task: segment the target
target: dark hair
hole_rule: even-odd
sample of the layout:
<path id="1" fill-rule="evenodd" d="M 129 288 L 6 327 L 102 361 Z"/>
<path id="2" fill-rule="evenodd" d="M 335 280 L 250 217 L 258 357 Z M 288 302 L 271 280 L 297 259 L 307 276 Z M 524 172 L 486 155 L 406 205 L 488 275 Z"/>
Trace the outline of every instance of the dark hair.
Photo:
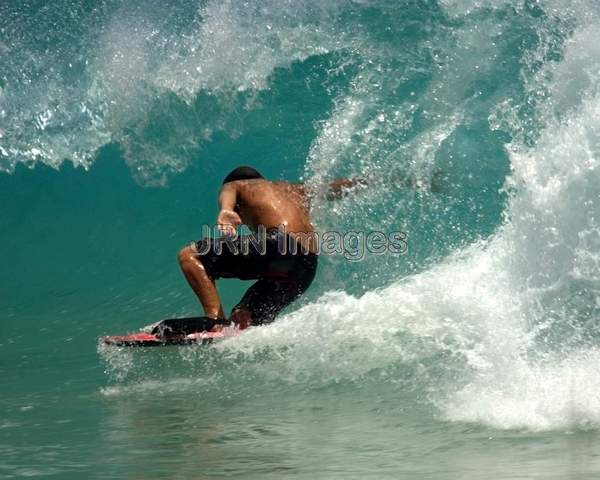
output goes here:
<path id="1" fill-rule="evenodd" d="M 257 170 L 251 167 L 247 166 L 240 166 L 231 171 L 225 178 L 223 181 L 223 184 L 239 180 L 243 180 L 264 178 Z"/>

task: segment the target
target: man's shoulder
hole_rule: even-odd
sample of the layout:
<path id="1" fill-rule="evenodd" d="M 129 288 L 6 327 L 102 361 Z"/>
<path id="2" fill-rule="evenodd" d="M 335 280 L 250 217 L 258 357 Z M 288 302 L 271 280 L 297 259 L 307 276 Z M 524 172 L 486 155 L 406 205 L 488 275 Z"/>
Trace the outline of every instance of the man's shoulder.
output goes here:
<path id="1" fill-rule="evenodd" d="M 257 191 L 269 191 L 274 194 L 280 193 L 284 195 L 289 193 L 304 194 L 305 192 L 305 185 L 302 183 L 298 183 L 280 180 L 254 179 L 250 180 L 240 180 L 238 183 L 239 190 L 243 193 L 253 193 Z"/>

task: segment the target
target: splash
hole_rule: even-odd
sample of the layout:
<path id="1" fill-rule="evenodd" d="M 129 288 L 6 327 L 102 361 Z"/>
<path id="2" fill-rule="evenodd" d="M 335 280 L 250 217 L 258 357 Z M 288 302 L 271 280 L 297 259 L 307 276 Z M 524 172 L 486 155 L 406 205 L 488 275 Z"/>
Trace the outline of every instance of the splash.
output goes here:
<path id="1" fill-rule="evenodd" d="M 18 164 L 32 166 L 41 162 L 57 169 L 66 159 L 83 168 L 91 167 L 98 148 L 112 142 L 120 145 L 135 178 L 144 185 L 166 185 L 168 180 L 188 167 L 216 131 L 239 137 L 239 110 L 251 109 L 256 93 L 269 88 L 269 78 L 275 69 L 290 66 L 293 62 L 348 47 L 328 19 L 337 8 L 337 1 L 323 7 L 317 2 L 263 2 L 253 5 L 236 2 L 174 2 L 168 6 L 152 0 L 141 0 L 125 4 L 106 0 L 94 7 L 60 2 L 46 6 L 3 4 L 0 14 L 0 29 L 8 40 L 0 42 L 2 74 L 0 81 L 0 171 L 12 173 Z M 48 32 L 41 39 L 35 34 L 39 29 Z"/>

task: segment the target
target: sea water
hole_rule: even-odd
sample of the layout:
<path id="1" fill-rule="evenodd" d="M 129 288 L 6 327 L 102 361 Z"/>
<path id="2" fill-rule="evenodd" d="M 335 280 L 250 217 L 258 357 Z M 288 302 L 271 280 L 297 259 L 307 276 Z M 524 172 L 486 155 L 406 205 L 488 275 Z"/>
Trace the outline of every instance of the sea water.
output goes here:
<path id="1" fill-rule="evenodd" d="M 600 6 L 593 0 L 488 1 L 278 0 L 255 1 L 61 0 L 40 3 L 5 0 L 0 9 L 0 478 L 327 478 L 530 479 L 599 478 L 600 463 Z M 226 173 L 239 164 L 251 164 L 271 179 L 306 182 L 318 188 L 334 178 L 368 176 L 370 184 L 333 203 L 318 198 L 311 210 L 318 231 L 405 232 L 409 249 L 404 255 L 368 253 L 358 262 L 339 255 L 322 256 L 314 285 L 274 323 L 207 347 L 130 350 L 99 346 L 99 336 L 131 331 L 162 318 L 197 314 L 201 310 L 177 267 L 176 253 L 216 220 L 218 186 Z M 218 283 L 226 307 L 231 308 L 249 284 L 232 280 Z"/>

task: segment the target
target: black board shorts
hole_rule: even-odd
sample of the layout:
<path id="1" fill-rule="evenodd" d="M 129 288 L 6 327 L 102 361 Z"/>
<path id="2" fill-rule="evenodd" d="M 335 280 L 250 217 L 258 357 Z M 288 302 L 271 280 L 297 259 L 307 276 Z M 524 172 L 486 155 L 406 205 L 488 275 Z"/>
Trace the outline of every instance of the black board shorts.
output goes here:
<path id="1" fill-rule="evenodd" d="M 258 244 L 251 241 L 258 237 L 251 235 L 239 235 L 235 237 L 224 237 L 215 239 L 208 237 L 192 244 L 209 276 L 214 279 L 225 278 L 237 278 L 243 280 L 259 280 L 249 288 L 240 301 L 233 309 L 231 313 L 241 309 L 250 311 L 253 325 L 272 322 L 278 313 L 307 290 L 315 276 L 319 256 L 303 249 L 292 237 L 277 229 L 266 230 L 263 242 Z"/>

